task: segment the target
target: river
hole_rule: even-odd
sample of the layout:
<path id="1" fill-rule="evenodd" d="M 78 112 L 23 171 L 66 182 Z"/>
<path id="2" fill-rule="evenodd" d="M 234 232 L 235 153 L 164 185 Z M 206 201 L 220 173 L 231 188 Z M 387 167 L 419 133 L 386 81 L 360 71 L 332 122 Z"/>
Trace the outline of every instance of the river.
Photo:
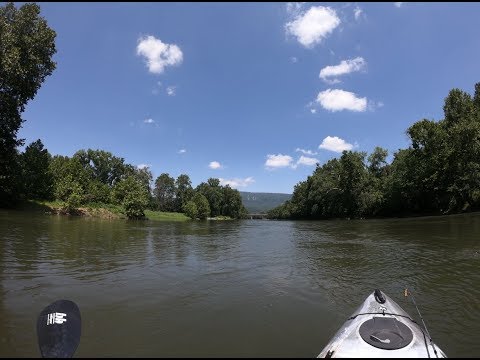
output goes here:
<path id="1" fill-rule="evenodd" d="M 415 307 L 402 294 L 406 285 L 414 295 L 433 339 L 449 357 L 474 357 L 480 354 L 480 214 L 474 214 L 406 219 L 335 221 L 278 221 L 260 220 L 189 222 L 130 221 L 43 215 L 0 210 L 0 357 L 39 357 L 35 328 L 38 315 L 45 306 L 58 299 L 74 300 L 79 306 L 82 316 L 82 336 L 76 357 L 315 357 L 349 316 L 376 287 L 392 298 L 414 318 L 418 319 Z"/>

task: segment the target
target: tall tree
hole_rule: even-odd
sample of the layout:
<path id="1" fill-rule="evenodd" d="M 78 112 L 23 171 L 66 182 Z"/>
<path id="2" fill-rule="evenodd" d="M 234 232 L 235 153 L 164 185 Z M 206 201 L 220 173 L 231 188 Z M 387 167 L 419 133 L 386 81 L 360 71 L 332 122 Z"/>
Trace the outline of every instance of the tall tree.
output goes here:
<path id="1" fill-rule="evenodd" d="M 380 177 L 383 173 L 386 165 L 387 165 L 386 159 L 388 155 L 388 150 L 382 148 L 377 146 L 374 150 L 373 153 L 368 156 L 369 167 L 368 168 L 371 173 L 376 177 Z"/>
<path id="2" fill-rule="evenodd" d="M 175 211 L 181 212 L 185 204 L 192 199 L 194 193 L 189 176 L 185 174 L 180 174 L 177 178 L 175 182 L 176 196 L 176 202 Z"/>
<path id="3" fill-rule="evenodd" d="M 18 139 L 17 134 L 23 121 L 21 115 L 28 101 L 33 99 L 45 78 L 51 74 L 56 66 L 52 58 L 56 51 L 55 40 L 56 33 L 47 24 L 46 20 L 40 16 L 40 9 L 38 5 L 29 3 L 22 5 L 18 10 L 11 1 L 0 8 L 0 206 L 12 204 L 18 197 L 18 180 L 15 176 L 18 172 L 16 147 L 24 144 L 23 139 Z"/>
<path id="4" fill-rule="evenodd" d="M 245 217 L 247 211 L 243 205 L 241 196 L 239 190 L 233 189 L 228 185 L 222 187 L 222 191 L 221 212 L 222 215 L 237 219 Z"/>
<path id="5" fill-rule="evenodd" d="M 192 201 L 195 205 L 197 211 L 196 216 L 201 220 L 205 219 L 210 216 L 211 212 L 211 211 L 208 200 L 207 199 L 204 195 L 198 192 L 197 192 L 192 199 Z"/>
<path id="6" fill-rule="evenodd" d="M 139 179 L 134 176 L 130 175 L 115 184 L 112 190 L 112 197 L 116 203 L 122 205 L 125 213 L 129 219 L 137 219 L 145 217 L 144 212 L 148 204 L 148 193 Z"/>
<path id="7" fill-rule="evenodd" d="M 159 211 L 173 211 L 175 207 L 175 182 L 174 178 L 167 173 L 163 173 L 159 176 L 158 176 L 155 182 L 154 195 Z"/>
<path id="8" fill-rule="evenodd" d="M 29 199 L 51 199 L 53 195 L 53 177 L 50 171 L 49 165 L 51 158 L 51 156 L 46 148 L 45 150 L 43 144 L 40 139 L 27 146 L 21 157 L 22 162 L 24 190 L 25 196 Z"/>
<path id="9" fill-rule="evenodd" d="M 344 216 L 350 217 L 359 215 L 359 199 L 364 187 L 365 177 L 365 168 L 364 159 L 367 153 L 361 152 L 343 151 L 340 161 L 340 168 L 341 166 L 340 175 L 339 186 L 342 192 L 342 199 L 344 211 Z"/>
<path id="10" fill-rule="evenodd" d="M 210 209 L 210 215 L 213 217 L 221 215 L 222 190 L 220 184 L 220 180 L 215 178 L 209 178 L 206 183 L 203 182 L 197 186 L 196 191 L 204 195 L 208 201 Z"/>
<path id="11" fill-rule="evenodd" d="M 91 175 L 92 180 L 98 181 L 109 186 L 112 186 L 123 177 L 127 176 L 127 169 L 123 158 L 116 157 L 110 152 L 102 150 L 95 150 L 90 149 L 86 150 L 78 150 L 72 157 L 79 160 L 82 165 Z M 129 171 L 129 175 L 132 175 Z"/>

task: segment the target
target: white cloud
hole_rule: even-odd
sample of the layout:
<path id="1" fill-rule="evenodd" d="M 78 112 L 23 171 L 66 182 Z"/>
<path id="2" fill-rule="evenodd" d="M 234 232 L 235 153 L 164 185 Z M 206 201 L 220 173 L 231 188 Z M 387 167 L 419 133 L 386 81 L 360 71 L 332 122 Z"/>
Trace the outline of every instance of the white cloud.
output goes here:
<path id="1" fill-rule="evenodd" d="M 294 35 L 303 46 L 310 48 L 319 43 L 325 38 L 340 24 L 340 20 L 337 16 L 335 10 L 329 7 L 317 6 L 313 6 L 308 11 L 299 13 L 293 21 L 287 23 L 285 26 L 287 35 L 288 34 Z"/>
<path id="2" fill-rule="evenodd" d="M 178 154 L 182 154 L 186 153 L 187 150 L 185 149 L 180 149 L 178 152 Z"/>
<path id="3" fill-rule="evenodd" d="M 354 10 L 354 14 L 355 20 L 357 20 L 362 16 L 363 10 L 359 7 L 357 6 Z"/>
<path id="4" fill-rule="evenodd" d="M 335 83 L 340 82 L 336 79 L 328 79 L 331 77 L 335 77 L 357 71 L 363 70 L 367 66 L 365 61 L 362 57 L 358 57 L 353 59 L 343 60 L 337 65 L 324 67 L 320 72 L 319 77 L 326 82 Z"/>
<path id="5" fill-rule="evenodd" d="M 144 123 L 151 124 L 156 122 L 152 119 L 150 118 L 149 118 L 147 119 L 146 120 L 145 118 Z"/>
<path id="6" fill-rule="evenodd" d="M 145 36 L 138 39 L 137 51 L 137 55 L 145 57 L 148 68 L 151 73 L 159 74 L 163 73 L 166 66 L 180 65 L 183 60 L 183 54 L 180 48 L 174 44 L 166 44 L 150 35 L 149 36 Z"/>
<path id="7" fill-rule="evenodd" d="M 306 155 L 317 155 L 317 152 L 314 152 L 310 150 L 305 150 L 300 148 L 296 148 L 295 152 L 301 152 Z"/>
<path id="8" fill-rule="evenodd" d="M 402 6 L 403 2 L 394 2 L 395 7 L 400 8 Z"/>
<path id="9" fill-rule="evenodd" d="M 214 169 L 218 169 L 222 168 L 222 166 L 219 162 L 215 161 L 212 161 L 211 163 L 210 161 L 209 168 Z"/>
<path id="10" fill-rule="evenodd" d="M 168 95 L 170 96 L 174 96 L 176 93 L 176 86 L 168 86 L 166 90 Z"/>
<path id="11" fill-rule="evenodd" d="M 344 150 L 350 150 L 354 147 L 353 145 L 348 143 L 344 140 L 336 136 L 332 137 L 330 136 L 325 137 L 322 142 L 319 146 L 320 149 L 324 149 L 340 153 Z"/>
<path id="12" fill-rule="evenodd" d="M 359 112 L 364 112 L 367 107 L 367 97 L 360 98 L 356 96 L 356 94 L 342 90 L 336 89 L 327 89 L 327 90 L 320 92 L 317 97 L 316 101 L 325 109 L 332 112 L 347 110 Z"/>
<path id="13" fill-rule="evenodd" d="M 137 168 L 140 169 L 147 169 L 151 167 L 151 165 L 149 164 L 141 164 L 137 165 Z"/>
<path id="14" fill-rule="evenodd" d="M 311 111 L 310 112 L 313 114 L 314 114 L 318 111 L 317 110 L 313 108 L 309 110 Z"/>
<path id="15" fill-rule="evenodd" d="M 291 166 L 293 160 L 291 156 L 287 155 L 277 154 L 279 155 L 269 155 L 271 154 L 267 155 L 267 160 L 265 163 L 265 167 L 268 169 L 278 168 Z"/>
<path id="16" fill-rule="evenodd" d="M 302 155 L 297 162 L 297 165 L 301 165 L 312 166 L 319 162 L 319 160 L 315 158 L 307 157 L 306 157 Z"/>
<path id="17" fill-rule="evenodd" d="M 248 177 L 244 179 L 239 178 L 229 179 L 227 179 L 219 178 L 221 187 L 222 186 L 224 186 L 228 185 L 232 188 L 246 187 L 251 184 L 255 182 L 255 181 L 252 177 Z"/>

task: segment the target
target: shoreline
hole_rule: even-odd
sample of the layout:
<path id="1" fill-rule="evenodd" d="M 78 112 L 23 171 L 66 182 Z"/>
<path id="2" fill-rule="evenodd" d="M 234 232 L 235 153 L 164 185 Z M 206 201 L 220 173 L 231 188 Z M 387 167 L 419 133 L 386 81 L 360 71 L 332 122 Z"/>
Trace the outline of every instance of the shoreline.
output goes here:
<path id="1" fill-rule="evenodd" d="M 63 203 L 58 201 L 45 201 L 27 200 L 20 203 L 14 208 L 4 210 L 11 210 L 23 212 L 29 212 L 42 213 L 46 215 L 72 216 L 79 217 L 88 217 L 112 220 L 113 219 L 118 219 L 129 220 L 123 212 L 123 207 L 109 204 L 89 204 L 76 208 L 73 212 L 68 212 L 63 209 Z M 195 221 L 182 213 L 174 212 L 164 212 L 146 209 L 145 212 L 145 217 L 137 220 L 156 221 L 178 221 L 182 222 L 189 221 Z M 219 216 L 217 217 L 210 217 L 206 220 L 217 221 L 235 220 L 225 216 Z"/>

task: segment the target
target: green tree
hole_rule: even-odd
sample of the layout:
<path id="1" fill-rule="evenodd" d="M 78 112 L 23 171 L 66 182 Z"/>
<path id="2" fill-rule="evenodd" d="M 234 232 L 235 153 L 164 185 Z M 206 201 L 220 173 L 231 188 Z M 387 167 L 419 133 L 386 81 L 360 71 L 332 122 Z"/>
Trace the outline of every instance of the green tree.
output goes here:
<path id="1" fill-rule="evenodd" d="M 139 179 L 134 176 L 130 175 L 115 184 L 112 190 L 112 200 L 117 204 L 121 204 L 127 217 L 130 219 L 137 219 L 145 217 L 144 212 L 148 204 L 148 193 Z"/>
<path id="2" fill-rule="evenodd" d="M 197 192 L 194 196 L 192 200 L 195 205 L 196 205 L 197 211 L 197 217 L 200 219 L 205 219 L 210 216 L 211 211 L 210 208 L 209 203 L 206 197 L 202 194 Z"/>
<path id="3" fill-rule="evenodd" d="M 365 182 L 365 168 L 364 159 L 367 153 L 361 152 L 343 151 L 340 161 L 340 172 L 339 187 L 342 193 L 342 201 L 344 216 L 353 217 L 360 215 L 360 210 L 359 201 L 362 191 L 363 193 Z"/>
<path id="4" fill-rule="evenodd" d="M 153 177 L 152 173 L 148 167 L 144 167 L 142 168 L 137 168 L 135 171 L 134 175 L 139 181 L 142 185 L 143 188 L 148 196 L 148 208 L 152 209 L 156 209 L 155 199 L 152 193 L 152 190 L 151 185 L 153 181 Z"/>
<path id="5" fill-rule="evenodd" d="M 443 110 L 444 110 L 445 120 L 447 128 L 448 128 L 460 122 L 464 121 L 472 116 L 474 112 L 474 103 L 471 96 L 467 93 L 459 89 L 452 89 L 449 93 L 447 97 L 445 98 Z"/>
<path id="6" fill-rule="evenodd" d="M 186 216 L 190 217 L 192 219 L 196 219 L 198 215 L 198 210 L 196 205 L 194 201 L 192 200 L 191 200 L 186 203 L 185 204 L 182 209 Z"/>
<path id="7" fill-rule="evenodd" d="M 40 7 L 35 4 L 24 4 L 18 10 L 12 2 L 0 7 L 0 164 L 0 206 L 11 205 L 19 196 L 18 159 L 16 147 L 24 144 L 23 139 L 18 139 L 17 134 L 23 121 L 21 115 L 28 101 L 33 99 L 45 78 L 52 73 L 56 65 L 52 58 L 56 51 L 54 42 L 56 34 L 47 24 L 44 18 L 40 17 Z"/>
<path id="8" fill-rule="evenodd" d="M 85 193 L 85 203 L 102 203 L 106 204 L 110 202 L 111 196 L 111 189 L 108 185 L 101 182 L 97 180 L 91 180 L 87 185 Z"/>
<path id="9" fill-rule="evenodd" d="M 243 204 L 241 196 L 239 190 L 233 189 L 228 185 L 222 187 L 221 215 L 227 216 L 233 218 L 240 219 L 238 218 L 243 218 L 246 216 L 247 212 Z"/>
<path id="10" fill-rule="evenodd" d="M 195 191 L 200 193 L 204 195 L 208 201 L 211 212 L 211 216 L 213 217 L 221 215 L 222 191 L 220 184 L 220 180 L 215 178 L 209 178 L 206 183 L 204 181 L 196 187 Z"/>
<path id="11" fill-rule="evenodd" d="M 374 151 L 368 157 L 368 162 L 369 164 L 368 169 L 374 176 L 378 178 L 382 176 L 385 170 L 387 164 L 386 159 L 388 155 L 388 150 L 384 149 L 380 147 L 375 147 Z"/>
<path id="12" fill-rule="evenodd" d="M 81 163 L 84 168 L 90 175 L 91 180 L 98 181 L 109 186 L 113 186 L 118 181 L 122 178 L 135 173 L 135 169 L 131 169 L 124 163 L 124 159 L 113 155 L 112 153 L 102 150 L 95 150 L 90 149 L 86 150 L 79 150 L 72 156 Z"/>
<path id="13" fill-rule="evenodd" d="M 478 203 L 477 194 L 480 184 L 480 115 L 479 117 L 480 110 L 477 105 L 479 94 L 479 85 L 475 84 L 475 93 L 473 99 L 469 94 L 454 88 L 449 94 L 445 100 L 444 110 L 445 114 L 445 128 L 447 136 L 447 146 L 445 166 L 445 173 L 443 185 L 447 187 L 447 192 L 449 199 L 449 203 L 447 212 L 453 212 L 462 211 L 470 208 Z"/>
<path id="14" fill-rule="evenodd" d="M 50 171 L 49 164 L 52 157 L 44 146 L 40 139 L 39 139 L 27 146 L 21 157 L 23 172 L 23 179 L 25 196 L 29 199 L 45 199 L 50 200 L 53 196 L 53 176 Z"/>
<path id="15" fill-rule="evenodd" d="M 176 203 L 175 207 L 175 211 L 181 212 L 185 204 L 192 199 L 194 193 L 189 176 L 185 174 L 180 174 L 177 178 L 175 182 L 175 189 L 176 193 L 175 198 Z"/>
<path id="16" fill-rule="evenodd" d="M 170 177 L 168 173 L 163 173 L 155 180 L 154 196 L 157 203 L 157 206 L 160 211 L 165 211 L 169 212 L 174 211 L 175 207 L 175 195 L 176 191 L 175 186 L 175 181 L 173 177 Z"/>

